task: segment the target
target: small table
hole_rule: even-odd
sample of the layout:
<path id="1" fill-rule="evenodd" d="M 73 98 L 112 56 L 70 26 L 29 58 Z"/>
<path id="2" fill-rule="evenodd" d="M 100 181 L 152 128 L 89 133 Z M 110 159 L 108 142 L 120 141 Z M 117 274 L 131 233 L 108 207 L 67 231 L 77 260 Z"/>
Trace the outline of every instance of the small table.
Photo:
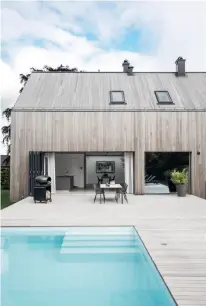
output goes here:
<path id="1" fill-rule="evenodd" d="M 100 184 L 100 188 L 103 190 L 107 189 L 108 190 L 116 190 L 116 192 L 120 190 L 121 188 L 122 190 L 122 186 L 119 184 L 111 184 L 108 186 L 105 184 Z M 123 203 L 123 195 L 122 193 L 121 199 L 122 205 Z M 101 197 L 100 199 L 100 204 L 101 202 Z"/>

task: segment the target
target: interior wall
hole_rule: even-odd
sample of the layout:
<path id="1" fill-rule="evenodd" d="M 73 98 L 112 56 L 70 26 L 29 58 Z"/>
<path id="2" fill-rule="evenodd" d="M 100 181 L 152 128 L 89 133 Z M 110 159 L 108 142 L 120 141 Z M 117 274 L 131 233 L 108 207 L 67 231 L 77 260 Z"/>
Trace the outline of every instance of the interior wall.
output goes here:
<path id="1" fill-rule="evenodd" d="M 84 188 L 84 154 L 80 154 L 60 153 L 56 153 L 55 156 L 55 160 L 56 176 L 74 176 L 74 185 L 75 187 Z"/>
<path id="2" fill-rule="evenodd" d="M 123 183 L 124 181 L 124 169 L 122 165 L 121 159 L 121 156 L 86 156 L 86 183 L 87 185 L 97 183 L 97 176 L 101 177 L 104 174 L 102 173 L 96 173 L 96 161 L 114 161 L 115 163 L 115 172 L 110 174 L 108 172 L 108 175 L 114 176 L 115 174 L 115 182 L 119 183 Z"/>

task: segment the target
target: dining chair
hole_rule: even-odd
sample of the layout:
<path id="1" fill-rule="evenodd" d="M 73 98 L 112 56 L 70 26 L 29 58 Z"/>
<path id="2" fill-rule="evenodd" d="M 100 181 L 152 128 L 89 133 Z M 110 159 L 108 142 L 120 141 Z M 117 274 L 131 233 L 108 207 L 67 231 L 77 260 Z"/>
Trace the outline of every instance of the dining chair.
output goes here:
<path id="1" fill-rule="evenodd" d="M 102 184 L 102 178 L 100 178 L 97 176 L 98 181 L 98 185 Z"/>
<path id="2" fill-rule="evenodd" d="M 128 185 L 125 183 L 123 183 L 122 185 L 121 183 L 122 189 L 118 190 L 117 195 L 117 200 L 121 197 L 119 196 L 123 196 L 127 203 L 128 203 L 127 192 Z"/>
<path id="3" fill-rule="evenodd" d="M 100 195 L 100 204 L 101 202 L 101 197 L 103 194 L 104 204 L 105 202 L 105 194 L 104 190 L 102 190 L 98 184 L 95 184 L 93 185 L 95 193 L 94 202 L 95 203 L 97 195 Z"/>
<path id="4" fill-rule="evenodd" d="M 102 183 L 105 184 L 110 183 L 110 178 L 108 177 L 102 177 Z"/>
<path id="5" fill-rule="evenodd" d="M 111 177 L 110 177 L 109 181 L 110 179 L 110 183 L 111 181 L 115 181 L 115 176 Z"/>

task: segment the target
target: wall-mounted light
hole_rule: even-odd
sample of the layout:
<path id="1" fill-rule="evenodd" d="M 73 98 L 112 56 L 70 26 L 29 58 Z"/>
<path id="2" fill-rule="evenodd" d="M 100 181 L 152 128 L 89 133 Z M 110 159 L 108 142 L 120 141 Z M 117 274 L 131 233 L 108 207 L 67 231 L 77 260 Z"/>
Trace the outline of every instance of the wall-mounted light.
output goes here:
<path id="1" fill-rule="evenodd" d="M 200 155 L 200 153 L 201 152 L 197 151 L 197 155 Z"/>

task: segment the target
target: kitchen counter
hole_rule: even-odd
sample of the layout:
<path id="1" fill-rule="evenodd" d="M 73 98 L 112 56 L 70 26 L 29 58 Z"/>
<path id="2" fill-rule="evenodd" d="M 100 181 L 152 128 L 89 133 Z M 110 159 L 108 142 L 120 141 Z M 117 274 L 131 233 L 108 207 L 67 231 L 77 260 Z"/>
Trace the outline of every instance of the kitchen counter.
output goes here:
<path id="1" fill-rule="evenodd" d="M 56 176 L 56 190 L 69 190 L 73 189 L 74 183 L 74 176 L 64 175 L 59 175 L 61 176 Z"/>

